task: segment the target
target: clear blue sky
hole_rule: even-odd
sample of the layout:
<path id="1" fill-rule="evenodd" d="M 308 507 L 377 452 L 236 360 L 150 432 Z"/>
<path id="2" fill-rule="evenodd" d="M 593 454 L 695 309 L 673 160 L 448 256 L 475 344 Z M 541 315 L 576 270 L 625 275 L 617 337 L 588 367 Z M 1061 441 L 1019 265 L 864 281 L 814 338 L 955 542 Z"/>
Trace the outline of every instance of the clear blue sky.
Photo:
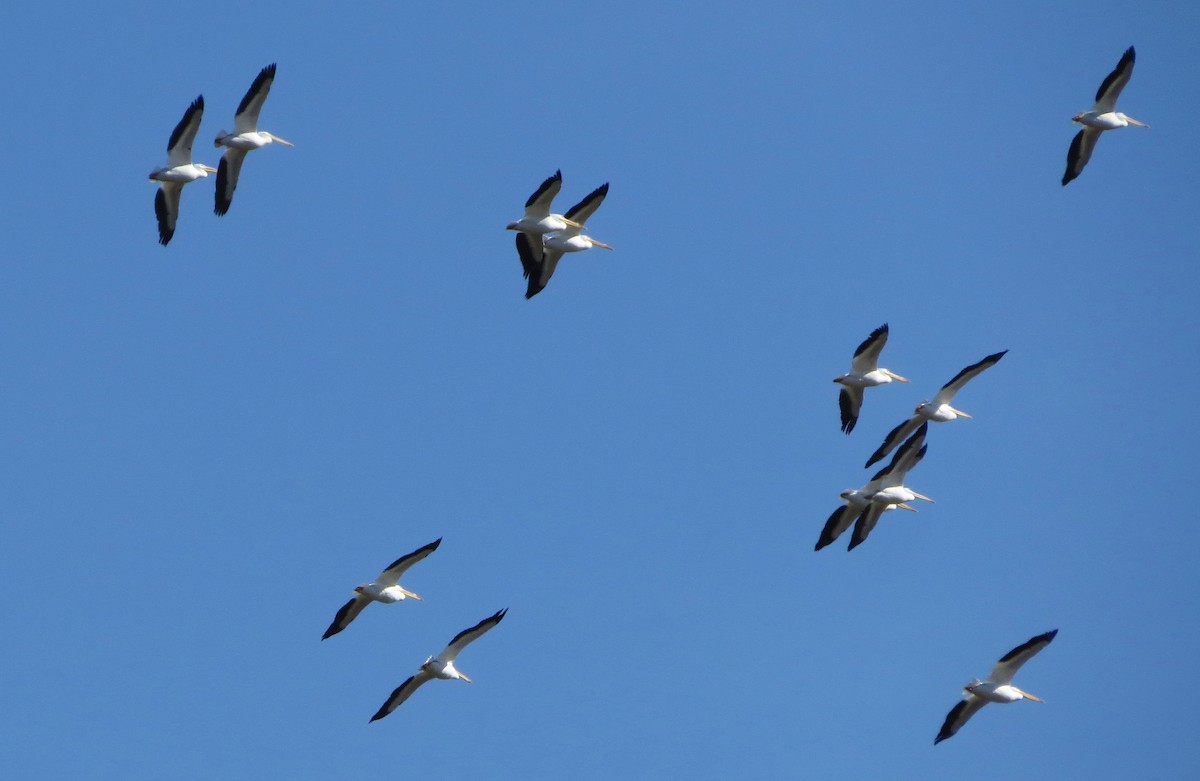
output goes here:
<path id="1" fill-rule="evenodd" d="M 1195 133 L 1200 7 L 1193 3 L 525 3 L 260 3 L 252 5 L 14 4 L 5 21 L 5 261 L 0 263 L 2 683 L 3 765 L 13 778 L 213 778 L 838 779 L 1185 778 L 1200 764 L 1188 691 L 1199 650 L 1195 486 L 1198 167 Z M 885 433 L 962 367 L 1002 348 L 1011 352 L 956 399 L 975 419 L 930 427 L 928 454 L 908 482 L 938 503 L 886 516 L 865 546 L 812 551 L 821 526 Z M 166 137 L 197 93 L 208 102 L 194 157 L 215 165 L 212 143 L 260 67 L 280 64 L 260 126 L 296 143 L 251 154 L 230 214 L 214 217 L 211 181 L 187 186 L 173 243 L 157 245 L 149 170 L 163 162 Z M 508 223 L 543 178 L 563 169 L 562 209 L 607 180 L 612 190 L 589 228 L 617 250 L 567 256 L 546 291 L 528 302 Z M 1061 633 L 1016 681 L 1047 701 L 986 708 L 950 742 L 931 744 L 962 685 L 1016 644 L 1054 627 Z M 1079 180 L 1059 186 L 1076 114 L 1131 43 L 1139 60 L 1119 108 L 1153 126 L 1106 134 Z M 341 636 L 318 640 L 349 591 L 398 556 L 441 536 L 444 544 L 405 580 L 426 602 L 370 608 Z M 914 381 L 870 391 L 855 433 L 839 432 L 836 385 L 857 343 L 884 321 L 892 326 L 884 364 Z M 476 683 L 432 682 L 383 722 L 367 721 L 392 690 L 460 630 L 506 606 L 508 617 L 459 659 Z"/>

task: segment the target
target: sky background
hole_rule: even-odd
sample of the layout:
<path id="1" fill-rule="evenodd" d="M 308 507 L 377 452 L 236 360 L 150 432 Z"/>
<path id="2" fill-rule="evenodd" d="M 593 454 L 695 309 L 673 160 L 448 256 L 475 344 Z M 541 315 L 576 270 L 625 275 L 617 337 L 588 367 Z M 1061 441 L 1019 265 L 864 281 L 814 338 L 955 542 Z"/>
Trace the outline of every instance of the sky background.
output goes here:
<path id="1" fill-rule="evenodd" d="M 1189 686 L 1200 651 L 1195 503 L 1198 155 L 1193 154 L 1200 6 L 1193 3 L 835 3 L 258 3 L 238 9 L 141 3 L 13 4 L 4 23 L 5 260 L 0 266 L 2 598 L 0 758 L 12 778 L 569 778 L 1186 778 L 1200 765 Z M 928 454 L 907 483 L 938 503 L 886 516 L 862 548 L 812 548 L 841 491 L 870 478 L 862 464 L 890 429 L 963 367 L 1004 348 L 1010 353 L 955 398 L 975 419 L 930 426 Z M 261 67 L 279 63 L 260 126 L 296 143 L 250 154 L 230 214 L 213 216 L 213 179 L 186 186 L 173 243 L 158 246 L 149 171 L 164 162 L 167 137 L 197 93 L 207 100 L 194 159 L 216 165 L 212 143 Z M 589 231 L 617 249 L 566 256 L 546 290 L 528 302 L 508 223 L 542 180 L 562 168 L 561 211 L 606 180 L 612 186 Z M 931 743 L 964 684 L 1017 644 L 1055 627 L 1060 635 L 1016 679 L 1047 702 L 986 707 L 950 742 Z M 1065 189 L 1059 185 L 1077 114 L 1131 43 L 1139 60 L 1118 107 L 1153 127 L 1105 134 L 1085 172 Z M 391 691 L 459 631 L 507 606 L 509 616 L 459 658 L 475 685 L 434 681 L 382 722 L 367 721 Z M 389 562 L 441 536 L 443 545 L 404 579 L 426 601 L 369 607 L 345 633 L 319 641 L 338 606 Z M 836 385 L 858 343 L 885 321 L 892 332 L 881 363 L 914 381 L 870 390 L 856 431 L 840 433 Z"/>

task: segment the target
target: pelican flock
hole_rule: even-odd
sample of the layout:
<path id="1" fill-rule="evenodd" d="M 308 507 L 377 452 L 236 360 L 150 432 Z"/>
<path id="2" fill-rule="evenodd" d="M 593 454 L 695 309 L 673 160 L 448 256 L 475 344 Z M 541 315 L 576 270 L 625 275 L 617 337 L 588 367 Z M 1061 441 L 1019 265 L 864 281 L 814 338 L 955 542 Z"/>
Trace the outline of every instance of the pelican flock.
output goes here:
<path id="1" fill-rule="evenodd" d="M 1006 704 L 1025 699 L 1040 703 L 1044 700 L 1012 685 L 1012 680 L 1019 668 L 1049 644 L 1058 633 L 1056 629 L 1034 637 L 1005 654 L 996 664 L 986 682 L 975 678 L 964 687 L 964 699 L 951 709 L 934 741 L 934 745 L 955 735 L 970 718 L 989 702 Z"/>
<path id="2" fill-rule="evenodd" d="M 415 564 L 426 558 L 439 547 L 442 537 L 411 553 L 401 557 L 388 566 L 372 583 L 360 585 L 354 588 L 355 596 L 337 611 L 334 619 L 322 637 L 322 641 L 342 631 L 373 601 L 389 604 L 409 598 L 422 601 L 419 595 L 399 585 L 399 579 Z"/>
<path id="3" fill-rule="evenodd" d="M 295 146 L 290 142 L 257 127 L 261 110 L 273 83 L 276 73 L 276 64 L 272 63 L 261 70 L 238 106 L 234 119 L 234 131 L 228 134 L 223 128 L 214 140 L 214 145 L 217 149 L 223 146 L 227 148 L 219 163 L 216 186 L 214 212 L 219 216 L 228 213 L 239 179 L 241 169 L 247 153 L 274 142 L 290 147 Z"/>
<path id="4" fill-rule="evenodd" d="M 561 187 L 561 170 L 544 182 L 527 202 L 525 215 L 519 220 L 508 224 L 507 229 L 517 231 L 516 246 L 525 277 L 528 281 L 526 299 L 531 298 L 546 287 L 563 253 L 585 251 L 593 246 L 613 250 L 611 246 L 582 233 L 586 228 L 586 222 L 599 207 L 608 193 L 609 184 L 605 183 L 593 191 L 563 215 L 550 214 L 551 202 Z"/>
<path id="5" fill-rule="evenodd" d="M 499 623 L 508 612 L 505 608 L 456 635 L 440 653 L 427 659 L 414 674 L 397 687 L 370 720 L 372 722 L 383 718 L 391 713 L 412 695 L 415 690 L 432 679 L 461 680 L 472 684 L 471 679 L 456 668 L 455 663 L 458 656 L 467 645 L 480 637 Z"/>
<path id="6" fill-rule="evenodd" d="M 1081 112 L 1073 117 L 1072 121 L 1084 126 L 1073 139 L 1069 149 L 1066 169 L 1061 182 L 1064 186 L 1079 176 L 1090 159 L 1096 143 L 1103 132 L 1132 125 L 1139 127 L 1148 128 L 1146 124 L 1115 110 L 1115 104 L 1121 92 L 1131 78 L 1135 61 L 1135 49 L 1131 45 L 1125 52 L 1115 68 L 1103 81 L 1096 95 L 1095 103 L 1089 111 Z"/>
<path id="7" fill-rule="evenodd" d="M 836 378 L 832 381 L 842 385 L 839 395 L 839 405 L 841 416 L 841 430 L 847 434 L 851 433 L 857 424 L 864 395 L 864 389 L 889 383 L 894 380 L 905 383 L 911 382 L 888 369 L 877 366 L 880 354 L 888 339 L 889 327 L 886 323 L 873 331 L 857 348 L 853 357 L 851 371 Z"/>
<path id="8" fill-rule="evenodd" d="M 159 181 L 159 188 L 156 194 L 155 207 L 160 244 L 166 246 L 174 235 L 178 217 L 181 194 L 185 184 L 207 177 L 209 173 L 216 173 L 216 169 L 201 163 L 192 163 L 192 146 L 202 119 L 204 108 L 203 94 L 192 102 L 171 134 L 167 145 L 168 159 L 165 167 L 155 169 L 149 175 L 150 181 Z"/>

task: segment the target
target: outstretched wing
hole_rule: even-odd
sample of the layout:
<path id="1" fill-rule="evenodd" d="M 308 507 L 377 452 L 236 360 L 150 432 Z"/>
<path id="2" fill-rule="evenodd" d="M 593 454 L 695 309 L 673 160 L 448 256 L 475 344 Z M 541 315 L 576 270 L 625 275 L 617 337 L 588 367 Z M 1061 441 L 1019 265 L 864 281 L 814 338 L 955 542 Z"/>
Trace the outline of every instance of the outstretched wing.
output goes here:
<path id="1" fill-rule="evenodd" d="M 441 661 L 447 663 L 452 663 L 465 647 L 495 626 L 504 618 L 508 608 L 499 611 L 490 617 L 483 620 L 474 626 L 461 632 L 453 638 L 449 644 L 437 658 Z"/>
<path id="2" fill-rule="evenodd" d="M 963 369 L 953 378 L 941 388 L 935 397 L 933 403 L 937 405 L 946 404 L 950 402 L 958 391 L 968 382 L 976 376 L 996 363 L 1006 354 L 1007 350 L 989 355 L 980 361 Z"/>
<path id="3" fill-rule="evenodd" d="M 606 196 L 610 185 L 606 183 L 597 188 L 569 210 L 564 216 L 568 219 L 584 225 L 601 204 Z"/>
<path id="4" fill-rule="evenodd" d="M 231 205 L 232 199 L 238 183 L 241 167 L 247 154 L 246 150 L 228 147 L 218 165 L 217 179 L 216 183 L 214 211 L 219 217 L 226 214 Z"/>
<path id="5" fill-rule="evenodd" d="M 1074 138 L 1069 150 L 1066 170 L 1062 179 L 1062 185 L 1064 186 L 1079 176 L 1090 159 L 1094 148 L 1101 134 L 1101 130 L 1091 127 L 1084 127 Z"/>
<path id="6" fill-rule="evenodd" d="M 1135 60 L 1135 48 L 1131 46 L 1124 53 L 1117 66 L 1103 81 L 1096 95 L 1096 101 L 1093 111 L 1100 113 L 1115 111 L 1115 104 L 1121 92 L 1131 78 Z"/>
<path id="7" fill-rule="evenodd" d="M 989 678 L 991 682 L 998 684 L 1010 684 L 1015 674 L 1023 664 L 1044 648 L 1054 639 L 1058 630 L 1056 629 L 1034 637 L 1013 649 L 1002 657 L 994 667 Z"/>
<path id="8" fill-rule="evenodd" d="M 886 435 L 884 442 L 871 456 L 863 468 L 868 468 L 885 457 L 901 442 L 915 431 L 920 424 L 921 419 L 919 415 L 914 415 L 913 417 L 898 425 Z"/>
<path id="9" fill-rule="evenodd" d="M 873 331 L 868 338 L 861 343 L 855 351 L 852 363 L 852 371 L 864 374 L 877 369 L 879 356 L 887 341 L 889 333 L 889 327 L 886 323 Z"/>
<path id="10" fill-rule="evenodd" d="M 256 131 L 260 112 L 272 86 L 276 71 L 276 64 L 272 63 L 261 70 L 238 106 L 235 116 L 235 124 L 234 135 Z"/>
<path id="11" fill-rule="evenodd" d="M 947 716 L 940 731 L 934 741 L 935 745 L 940 742 L 951 737 L 977 712 L 986 704 L 986 700 L 969 692 L 964 699 L 954 706 Z"/>
<path id="12" fill-rule="evenodd" d="M 183 185 L 176 182 L 161 182 L 155 197 L 155 212 L 157 220 L 159 237 L 159 243 L 165 246 L 169 243 L 175 231 L 181 194 Z"/>
<path id="13" fill-rule="evenodd" d="M 826 523 L 815 546 L 814 550 L 818 551 L 832 543 L 848 528 L 855 518 L 855 509 L 848 504 L 844 504 L 833 512 Z"/>
<path id="14" fill-rule="evenodd" d="M 412 566 L 427 557 L 439 547 L 442 537 L 422 547 L 413 552 L 399 558 L 387 567 L 375 581 L 376 585 L 382 588 L 396 585 L 405 572 Z"/>
<path id="15" fill-rule="evenodd" d="M 891 506 L 874 502 L 870 502 L 857 518 L 851 540 L 848 546 L 848 552 L 864 542 L 876 525 L 883 512 Z"/>
<path id="16" fill-rule="evenodd" d="M 423 669 L 416 674 L 409 678 L 396 688 L 385 702 L 371 718 L 370 722 L 380 719 L 388 715 L 411 696 L 413 692 L 422 685 L 433 678 L 432 674 Z"/>
<path id="17" fill-rule="evenodd" d="M 323 635 L 322 640 L 326 639 L 344 630 L 362 611 L 372 600 L 362 594 L 358 594 L 337 611 L 334 619 Z"/>
<path id="18" fill-rule="evenodd" d="M 841 430 L 848 435 L 852 432 L 857 422 L 864 396 L 863 388 L 851 385 L 842 385 L 839 394 L 839 405 L 841 420 Z"/>
<path id="19" fill-rule="evenodd" d="M 560 191 L 562 184 L 561 169 L 552 176 L 547 178 L 529 198 L 526 203 L 525 217 L 535 220 L 541 219 L 549 215 L 552 201 Z"/>
<path id="20" fill-rule="evenodd" d="M 202 119 L 204 108 L 204 102 L 203 95 L 199 95 L 190 105 L 170 136 L 167 148 L 168 156 L 168 167 L 175 167 L 190 164 L 192 155 L 192 147 Z"/>

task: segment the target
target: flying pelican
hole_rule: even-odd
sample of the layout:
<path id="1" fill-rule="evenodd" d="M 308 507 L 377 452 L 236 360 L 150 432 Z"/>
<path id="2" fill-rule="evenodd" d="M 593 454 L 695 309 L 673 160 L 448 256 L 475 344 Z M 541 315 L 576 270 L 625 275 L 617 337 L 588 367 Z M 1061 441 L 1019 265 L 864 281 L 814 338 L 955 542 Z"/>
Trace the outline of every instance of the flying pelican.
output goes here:
<path id="1" fill-rule="evenodd" d="M 1105 78 L 1096 95 L 1096 101 L 1091 110 L 1077 114 L 1071 120 L 1084 126 L 1074 138 L 1069 150 L 1066 170 L 1061 181 L 1064 186 L 1080 175 L 1087 163 L 1102 132 L 1132 125 L 1149 128 L 1146 124 L 1115 110 L 1115 104 L 1121 92 L 1131 78 L 1135 60 L 1135 49 L 1131 46 L 1126 51 L 1113 71 Z"/>
<path id="2" fill-rule="evenodd" d="M 905 486 L 904 482 L 908 472 L 922 460 L 928 449 L 924 442 L 927 431 L 927 422 L 902 446 L 893 462 L 879 480 L 873 491 L 865 495 L 868 503 L 856 520 L 855 527 L 847 550 L 851 550 L 863 543 L 874 528 L 884 511 L 893 507 L 915 512 L 915 508 L 908 503 L 918 499 L 930 502 L 934 500 Z"/>
<path id="3" fill-rule="evenodd" d="M 561 215 L 550 213 L 551 203 L 561 189 L 562 181 L 561 170 L 557 170 L 554 175 L 547 178 L 527 200 L 525 214 L 520 220 L 508 224 L 505 229 L 526 233 L 530 240 L 529 245 L 534 253 L 536 262 L 541 263 L 542 246 L 541 237 L 547 233 L 564 230 L 568 227 L 585 227 Z"/>
<path id="4" fill-rule="evenodd" d="M 222 129 L 214 141 L 214 147 L 227 147 L 219 164 L 214 211 L 218 215 L 226 214 L 231 204 L 238 182 L 240 170 L 247 153 L 274 142 L 290 147 L 294 144 L 257 127 L 260 112 L 272 86 L 276 71 L 276 64 L 272 63 L 261 70 L 238 106 L 234 122 L 234 131 L 231 135 Z"/>
<path id="5" fill-rule="evenodd" d="M 181 193 L 184 185 L 218 171 L 210 166 L 192 162 L 192 146 L 200 124 L 204 109 L 204 100 L 201 94 L 191 104 L 169 137 L 167 166 L 153 170 L 149 175 L 149 179 L 161 183 L 155 199 L 155 212 L 157 218 L 160 244 L 167 245 L 175 232 Z"/>
<path id="6" fill-rule="evenodd" d="M 569 223 L 564 229 L 536 237 L 526 232 L 517 235 L 517 247 L 526 276 L 529 280 L 526 296 L 527 300 L 545 288 L 563 253 L 583 251 L 595 246 L 611 250 L 611 246 L 582 234 L 587 220 L 598 208 L 607 194 L 609 186 L 606 182 L 565 213 L 564 220 Z M 527 243 L 522 247 L 522 236 Z"/>
<path id="7" fill-rule="evenodd" d="M 919 431 L 897 450 L 888 466 L 881 470 L 865 485 L 859 489 L 848 489 L 839 494 L 845 503 L 828 518 L 814 549 L 818 551 L 835 541 L 856 519 L 860 517 L 874 505 L 870 499 L 887 486 L 887 477 L 895 468 L 905 472 L 912 467 L 924 452 L 923 446 L 927 427 Z M 900 504 L 879 503 L 878 513 L 893 509 Z M 912 456 L 913 450 L 920 450 L 920 455 Z M 904 505 L 904 509 L 913 509 Z"/>
<path id="8" fill-rule="evenodd" d="M 894 380 L 906 383 L 910 381 L 885 368 L 877 367 L 879 356 L 888 338 L 889 329 L 886 323 L 871 333 L 869 337 L 860 344 L 855 352 L 850 372 L 832 380 L 842 385 L 839 397 L 839 403 L 841 415 L 841 430 L 848 434 L 854 429 L 860 412 L 865 388 L 889 383 Z"/>
<path id="9" fill-rule="evenodd" d="M 470 643 L 481 636 L 501 621 L 507 612 L 506 608 L 456 635 L 445 649 L 435 657 L 429 657 L 420 667 L 417 673 L 409 678 L 392 692 L 390 696 L 370 720 L 372 722 L 388 715 L 403 703 L 421 685 L 434 678 L 447 679 L 460 679 L 471 684 L 472 680 L 455 668 L 454 663 L 459 653 Z"/>
<path id="10" fill-rule="evenodd" d="M 872 455 L 865 465 L 866 469 L 887 455 L 896 445 L 910 435 L 923 421 L 946 422 L 961 417 L 970 419 L 972 416 L 949 405 L 955 395 L 966 383 L 996 363 L 1006 354 L 1006 350 L 988 356 L 976 363 L 963 369 L 951 380 L 943 386 L 932 401 L 924 401 L 915 408 L 913 416 L 893 429 L 885 438 L 884 442 Z"/>
<path id="11" fill-rule="evenodd" d="M 987 681 L 973 680 L 964 687 L 965 698 L 952 708 L 934 742 L 936 744 L 951 737 L 979 710 L 989 702 L 1008 703 L 1026 699 L 1041 703 L 1043 700 L 1012 685 L 1012 679 L 1021 666 L 1055 639 L 1058 629 L 1034 637 L 1004 655 L 994 667 Z"/>
<path id="12" fill-rule="evenodd" d="M 439 547 L 442 538 L 438 539 L 411 553 L 401 557 L 388 566 L 372 583 L 357 586 L 354 590 L 356 596 L 339 609 L 333 621 L 323 635 L 322 640 L 343 631 L 372 600 L 387 604 L 404 600 L 407 596 L 422 602 L 422 597 L 400 586 L 398 581 L 411 566 L 424 559 Z"/>

